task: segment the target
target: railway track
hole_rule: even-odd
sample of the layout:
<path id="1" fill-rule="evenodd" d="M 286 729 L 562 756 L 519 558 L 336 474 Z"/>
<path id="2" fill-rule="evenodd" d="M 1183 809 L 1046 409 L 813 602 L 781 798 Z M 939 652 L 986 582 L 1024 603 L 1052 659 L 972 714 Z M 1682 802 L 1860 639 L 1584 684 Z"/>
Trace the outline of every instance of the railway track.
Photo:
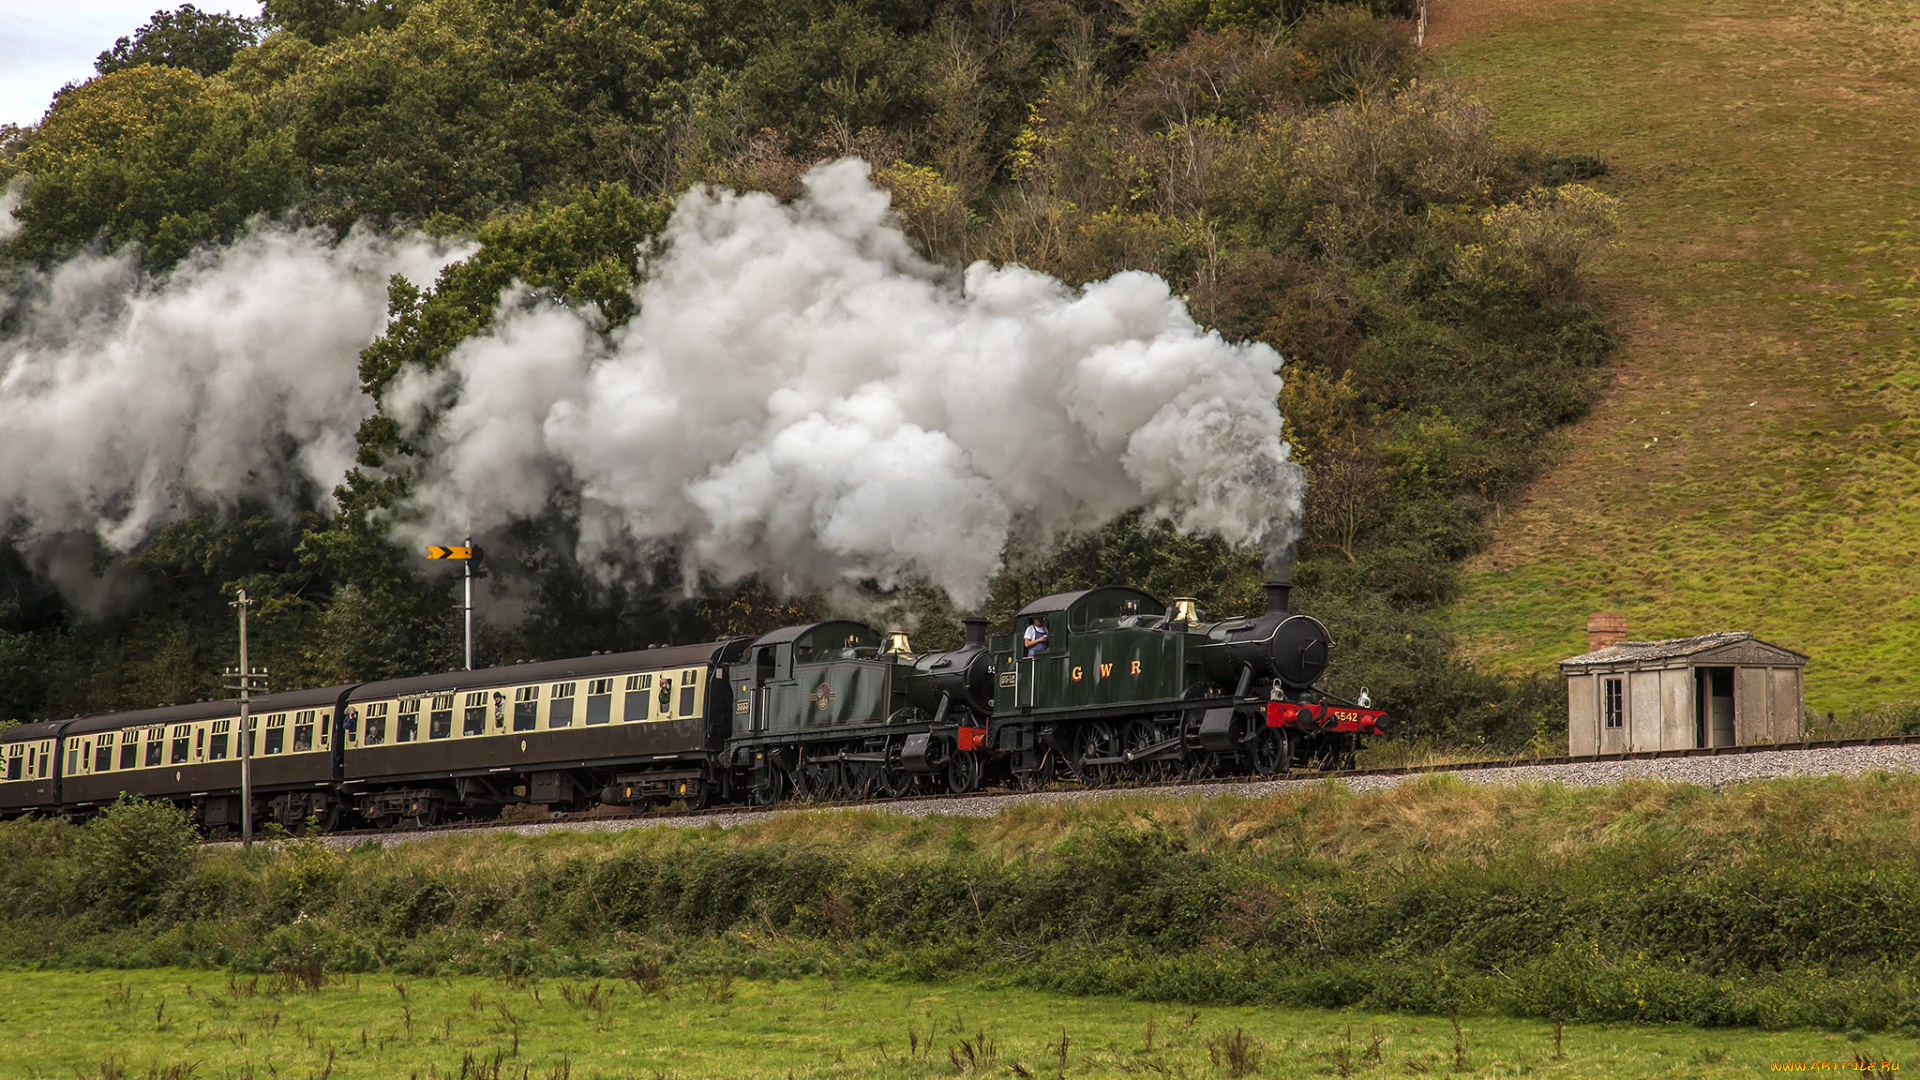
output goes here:
<path id="1" fill-rule="evenodd" d="M 1134 794 L 1215 790 L 1224 793 L 1259 795 L 1330 780 L 1365 790 L 1392 786 L 1397 779 L 1432 774 L 1467 774 L 1475 778 L 1507 772 L 1525 773 L 1517 779 L 1566 780 L 1565 770 L 1582 770 L 1576 786 L 1645 776 L 1676 779 L 1657 770 L 1631 768 L 1641 763 L 1769 759 L 1762 775 L 1855 771 L 1876 766 L 1899 771 L 1920 771 L 1920 734 L 1704 749 L 1654 751 L 1581 757 L 1509 758 L 1457 763 L 1327 771 L 1298 770 L 1281 777 L 1228 776 L 1173 783 L 1114 784 L 1090 788 L 1067 782 L 1038 791 L 993 789 L 964 794 L 929 794 L 861 802 L 789 802 L 773 807 L 726 806 L 695 810 L 672 810 L 555 812 L 543 818 L 447 823 L 420 828 L 343 830 L 329 834 L 326 843 L 343 847 L 365 842 L 408 842 L 446 835 L 500 831 L 536 833 L 560 829 L 597 831 L 663 825 L 741 824 L 772 813 L 794 810 L 879 808 L 919 816 L 935 813 L 988 817 L 1005 806 L 1026 802 L 1072 800 Z M 1819 755 L 1823 752 L 1841 752 L 1833 768 L 1798 769 L 1794 759 Z M 1912 748 L 1877 764 L 1854 753 L 1878 748 Z M 1755 778 L 1737 767 L 1717 782 Z M 1680 775 L 1679 782 L 1715 782 L 1711 776 L 1695 781 Z"/>

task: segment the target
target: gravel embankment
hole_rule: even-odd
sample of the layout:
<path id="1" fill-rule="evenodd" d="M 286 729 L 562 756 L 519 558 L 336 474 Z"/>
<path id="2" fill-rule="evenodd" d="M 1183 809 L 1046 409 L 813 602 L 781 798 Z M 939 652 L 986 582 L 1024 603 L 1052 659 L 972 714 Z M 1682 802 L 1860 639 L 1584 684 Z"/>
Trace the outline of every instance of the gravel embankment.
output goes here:
<path id="1" fill-rule="evenodd" d="M 1470 784 L 1559 783 L 1569 787 L 1606 786 L 1640 778 L 1713 787 L 1781 777 L 1860 774 L 1871 772 L 1920 772 L 1920 745 L 1893 745 L 1770 751 L 1725 756 L 1565 763 L 1466 770 L 1450 774 Z M 1121 797 L 1145 793 L 1195 797 L 1226 795 L 1260 797 L 1309 784 L 1336 783 L 1362 793 L 1387 790 L 1429 774 L 1365 775 L 1324 778 L 1309 776 L 1280 780 L 1151 788 L 1067 789 L 1045 792 L 933 798 L 864 805 L 858 808 L 916 817 L 932 814 L 989 818 L 1014 805 L 1033 802 L 1067 802 Z M 330 837 L 328 843 L 344 847 L 369 841 L 390 844 L 481 832 L 532 835 L 556 830 L 607 831 L 641 827 L 731 827 L 766 817 L 766 811 L 728 811 L 716 813 L 524 823 L 517 825 L 440 829 L 423 832 Z M 778 812 L 810 812 L 798 807 Z"/>

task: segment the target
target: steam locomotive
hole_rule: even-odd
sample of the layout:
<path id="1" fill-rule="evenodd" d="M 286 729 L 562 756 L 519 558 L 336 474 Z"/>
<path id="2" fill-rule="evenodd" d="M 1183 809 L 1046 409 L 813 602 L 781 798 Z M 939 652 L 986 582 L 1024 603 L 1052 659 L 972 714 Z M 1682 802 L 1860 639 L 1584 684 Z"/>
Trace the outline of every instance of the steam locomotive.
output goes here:
<path id="1" fill-rule="evenodd" d="M 1260 615 L 1206 622 L 1185 598 L 1168 605 L 1135 588 L 1107 587 L 1040 597 L 1019 610 L 1013 632 L 988 638 L 986 620 L 968 619 L 961 649 L 915 654 L 905 636 L 843 619 L 790 627 L 753 637 L 265 695 L 255 699 L 243 732 L 237 702 L 213 702 L 18 725 L 0 734 L 0 815 L 59 813 L 83 819 L 124 792 L 181 804 L 210 832 L 235 827 L 241 819 L 241 739 L 248 739 L 254 819 L 286 825 L 426 826 L 448 818 L 485 819 L 518 804 L 560 808 L 862 799 L 977 790 L 992 783 L 1034 791 L 1066 778 L 1087 785 L 1200 778 L 1212 774 L 1282 775 L 1299 763 L 1349 767 L 1363 737 L 1386 731 L 1386 714 L 1316 689 L 1333 645 L 1320 621 L 1288 610 L 1288 586 L 1274 583 Z M 1024 630 L 1038 625 L 1046 647 L 1026 655 Z"/>

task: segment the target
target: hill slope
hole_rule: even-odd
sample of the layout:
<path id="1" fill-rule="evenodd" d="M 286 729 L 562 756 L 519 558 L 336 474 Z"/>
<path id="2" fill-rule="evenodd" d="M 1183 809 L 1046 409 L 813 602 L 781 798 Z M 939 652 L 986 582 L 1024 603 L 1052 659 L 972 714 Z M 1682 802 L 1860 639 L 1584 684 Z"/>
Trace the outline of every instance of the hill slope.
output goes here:
<path id="1" fill-rule="evenodd" d="M 1783 5 L 1746 0 L 1602 0 L 1578 5 L 1449 0 L 1433 17 L 1447 67 L 1474 82 L 1510 133 L 1608 156 L 1611 173 L 1595 184 L 1622 200 L 1622 242 L 1597 265 L 1598 287 L 1624 335 L 1609 393 L 1570 433 L 1557 464 L 1499 519 L 1495 543 L 1472 562 L 1450 616 L 1469 654 L 1509 669 L 1537 669 L 1583 648 L 1587 612 L 1622 610 L 1636 638 L 1741 628 L 1810 654 L 1808 705 L 1841 712 L 1920 694 L 1920 465 L 1920 230 L 1914 223 L 1920 159 L 1920 2 Z"/>

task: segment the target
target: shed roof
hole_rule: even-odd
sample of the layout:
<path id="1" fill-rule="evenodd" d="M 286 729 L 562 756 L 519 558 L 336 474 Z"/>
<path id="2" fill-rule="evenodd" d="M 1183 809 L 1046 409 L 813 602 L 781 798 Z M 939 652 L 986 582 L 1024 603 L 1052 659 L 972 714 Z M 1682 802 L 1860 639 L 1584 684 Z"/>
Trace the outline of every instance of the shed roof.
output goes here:
<path id="1" fill-rule="evenodd" d="M 1690 637 L 1650 641 L 1622 641 L 1603 649 L 1563 659 L 1558 663 L 1564 673 L 1621 666 L 1681 667 L 1707 663 L 1722 663 L 1734 666 L 1805 666 L 1807 655 L 1757 640 L 1751 632 L 1712 633 Z"/>

